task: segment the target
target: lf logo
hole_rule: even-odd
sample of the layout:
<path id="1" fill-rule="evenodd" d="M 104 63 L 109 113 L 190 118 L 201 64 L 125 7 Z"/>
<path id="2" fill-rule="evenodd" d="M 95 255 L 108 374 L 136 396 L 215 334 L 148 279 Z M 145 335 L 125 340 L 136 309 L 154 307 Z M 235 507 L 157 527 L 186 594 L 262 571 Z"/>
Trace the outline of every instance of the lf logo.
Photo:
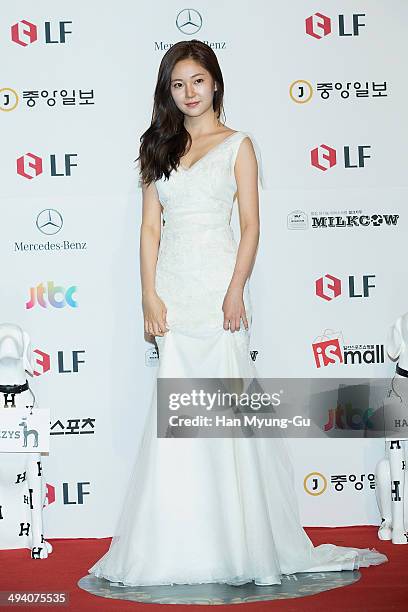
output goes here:
<path id="1" fill-rule="evenodd" d="M 315 281 L 315 291 L 317 296 L 327 301 L 331 301 L 337 297 L 342 293 L 342 283 L 340 279 L 330 274 L 326 274 Z M 357 284 L 355 276 L 348 276 L 348 293 L 350 298 L 365 298 L 369 297 L 370 290 L 376 286 L 371 281 L 375 279 L 375 275 L 363 275 L 361 281 Z"/>
<path id="2" fill-rule="evenodd" d="M 62 308 L 68 305 L 74 308 L 79 305 L 72 295 L 77 291 L 77 286 L 72 286 L 66 289 L 61 286 L 54 286 L 54 281 L 48 281 L 45 288 L 43 283 L 41 283 L 35 287 L 30 288 L 30 298 L 26 305 L 26 309 L 31 309 L 37 304 L 44 308 L 47 308 L 47 303 L 56 308 Z M 62 296 L 58 301 L 56 297 L 58 294 Z"/>
<path id="3" fill-rule="evenodd" d="M 79 369 L 77 365 L 85 363 L 85 361 L 79 358 L 79 354 L 85 353 L 85 350 L 77 350 L 79 351 L 74 350 L 72 353 L 72 357 L 70 367 L 72 369 L 65 369 L 64 360 L 64 355 L 63 351 L 58 351 L 58 369 L 59 373 L 77 373 Z"/>
<path id="4" fill-rule="evenodd" d="M 64 356 L 64 351 L 58 351 L 57 353 L 58 373 L 77 373 L 79 370 L 79 364 L 86 362 L 78 357 L 84 354 L 86 350 L 72 350 L 68 355 L 68 357 Z M 49 354 L 44 352 L 39 349 L 35 349 L 33 352 L 35 359 L 34 375 L 39 376 L 51 370 L 51 358 Z M 69 370 L 66 363 L 70 363 Z"/>
<path id="5" fill-rule="evenodd" d="M 35 364 L 33 372 L 35 376 L 39 376 L 49 371 L 50 371 L 50 355 L 38 349 L 33 350 L 33 355 L 35 355 Z"/>
<path id="6" fill-rule="evenodd" d="M 17 158 L 17 174 L 28 179 L 32 179 L 43 173 L 43 162 L 42 158 L 30 152 Z M 49 157 L 50 165 L 50 174 L 52 177 L 61 176 L 71 176 L 71 168 L 78 165 L 70 160 L 78 156 L 75 154 L 65 154 L 63 162 L 60 167 L 58 172 L 57 156 L 53 154 Z"/>
<path id="7" fill-rule="evenodd" d="M 77 482 L 76 486 L 72 486 L 67 482 L 62 482 L 62 500 L 65 505 L 82 504 L 84 503 L 85 495 L 90 495 L 90 491 L 86 491 L 86 485 L 90 485 L 90 482 Z M 56 498 L 55 486 L 47 483 L 46 486 L 46 496 L 44 502 L 44 507 L 54 503 Z"/>
<path id="8" fill-rule="evenodd" d="M 11 40 L 21 46 L 25 47 L 37 41 L 38 39 L 38 29 L 37 25 L 26 20 L 22 20 L 11 26 Z M 61 21 L 54 24 L 47 22 L 44 23 L 44 42 L 47 44 L 62 44 L 66 42 L 66 34 L 72 34 L 72 31 L 67 30 L 67 25 L 72 23 L 72 21 Z"/>
<path id="9" fill-rule="evenodd" d="M 306 18 L 305 23 L 306 33 L 312 37 L 319 40 L 332 33 L 332 19 L 324 14 L 318 12 Z M 365 27 L 366 24 L 361 21 L 361 18 L 365 17 L 365 14 L 352 14 L 349 18 L 348 16 L 347 25 L 345 15 L 340 14 L 338 17 L 338 35 L 342 37 L 345 36 L 358 36 L 361 27 Z"/>
<path id="10" fill-rule="evenodd" d="M 46 494 L 43 507 L 49 506 L 50 505 L 55 502 L 56 499 L 55 486 L 52 485 L 48 483 L 46 483 Z"/>
<path id="11" fill-rule="evenodd" d="M 321 145 L 312 149 L 310 153 L 311 163 L 312 166 L 320 170 L 325 171 L 337 165 L 337 154 L 336 149 L 325 144 L 321 144 Z M 362 168 L 366 166 L 364 160 L 372 157 L 369 155 L 365 154 L 365 150 L 371 148 L 370 145 L 359 145 L 355 153 L 355 163 L 352 164 L 350 146 L 344 146 L 343 151 L 343 164 L 345 169 L 354 168 Z"/>
<path id="12" fill-rule="evenodd" d="M 90 495 L 90 492 L 85 490 L 85 485 L 90 485 L 90 482 L 77 482 L 76 485 L 76 490 L 74 494 L 72 499 L 69 494 L 69 483 L 63 483 L 63 501 L 64 505 L 70 505 L 77 504 L 81 505 L 84 503 L 84 499 L 86 495 Z"/>

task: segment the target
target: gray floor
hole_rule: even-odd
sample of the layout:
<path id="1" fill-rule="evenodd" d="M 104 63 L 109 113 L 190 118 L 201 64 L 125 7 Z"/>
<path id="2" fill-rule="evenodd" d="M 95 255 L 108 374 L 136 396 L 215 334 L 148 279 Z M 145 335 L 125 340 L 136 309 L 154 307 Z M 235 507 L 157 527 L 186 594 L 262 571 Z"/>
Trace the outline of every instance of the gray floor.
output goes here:
<path id="1" fill-rule="evenodd" d="M 220 605 L 244 603 L 282 599 L 298 598 L 349 585 L 359 580 L 362 576 L 358 570 L 350 571 L 343 571 L 337 572 L 324 572 L 300 573 L 284 576 L 281 585 L 267 586 L 257 586 L 252 582 L 238 587 L 215 583 L 210 584 L 137 587 L 125 587 L 111 584 L 108 580 L 90 575 L 85 576 L 79 580 L 78 587 L 90 593 L 101 597 L 147 603 L 210 605 Z"/>

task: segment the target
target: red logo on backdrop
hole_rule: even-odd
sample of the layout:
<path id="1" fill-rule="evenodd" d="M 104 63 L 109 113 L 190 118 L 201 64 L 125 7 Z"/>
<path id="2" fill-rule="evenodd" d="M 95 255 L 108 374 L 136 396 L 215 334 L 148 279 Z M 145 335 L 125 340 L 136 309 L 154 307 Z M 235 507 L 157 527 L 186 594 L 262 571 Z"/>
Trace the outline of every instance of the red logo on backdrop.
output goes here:
<path id="1" fill-rule="evenodd" d="M 36 354 L 35 362 L 36 366 L 42 366 L 38 368 L 35 367 L 33 371 L 35 376 L 39 376 L 50 370 L 50 355 L 38 349 L 36 349 L 32 352 Z"/>
<path id="2" fill-rule="evenodd" d="M 315 281 L 316 295 L 328 301 L 330 301 L 337 297 L 341 294 L 341 280 L 329 274 L 324 275 L 326 276 L 320 278 Z"/>
<path id="3" fill-rule="evenodd" d="M 337 157 L 336 150 L 329 146 L 321 143 L 320 147 L 317 147 L 311 150 L 311 165 L 321 170 L 325 171 L 337 164 Z"/>
<path id="4" fill-rule="evenodd" d="M 25 20 L 21 20 L 23 21 L 18 22 L 11 26 L 11 35 L 12 41 L 24 47 L 38 40 L 38 33 L 36 25 Z"/>
<path id="5" fill-rule="evenodd" d="M 341 338 L 341 334 L 334 332 L 331 330 L 325 330 L 322 336 L 318 337 L 312 344 L 313 353 L 315 362 L 317 368 L 324 367 L 337 363 L 343 364 L 344 362 L 342 350 L 343 342 L 340 343 Z"/>
<path id="6" fill-rule="evenodd" d="M 74 22 L 70 21 L 47 21 L 39 26 L 41 30 L 44 26 L 44 32 L 42 38 L 42 42 L 46 44 L 65 44 L 67 41 L 67 35 L 71 35 L 73 31 L 66 29 Z M 16 43 L 24 47 L 26 47 L 38 40 L 38 26 L 26 20 L 21 20 L 11 26 L 11 40 Z"/>
<path id="7" fill-rule="evenodd" d="M 356 13 L 349 15 L 340 14 L 333 19 L 319 12 L 318 12 L 305 19 L 305 29 L 307 34 L 314 38 L 319 40 L 332 33 L 332 21 L 334 22 L 338 21 L 338 31 L 337 33 L 339 37 L 359 36 L 361 28 L 366 27 L 366 23 L 361 19 L 365 17 L 365 13 Z"/>
<path id="8" fill-rule="evenodd" d="M 315 38 L 320 39 L 325 36 L 331 33 L 331 19 L 327 16 L 319 12 L 312 15 L 305 20 L 306 28 L 306 33 Z"/>
<path id="9" fill-rule="evenodd" d="M 46 483 L 46 493 L 44 505 L 43 507 L 48 506 L 53 503 L 55 502 L 56 497 L 55 492 L 55 488 L 54 486 L 49 484 L 50 483 Z"/>
<path id="10" fill-rule="evenodd" d="M 37 176 L 43 172 L 43 166 L 42 159 L 38 156 L 32 153 L 27 153 L 17 159 L 17 173 L 24 178 L 31 179 Z"/>

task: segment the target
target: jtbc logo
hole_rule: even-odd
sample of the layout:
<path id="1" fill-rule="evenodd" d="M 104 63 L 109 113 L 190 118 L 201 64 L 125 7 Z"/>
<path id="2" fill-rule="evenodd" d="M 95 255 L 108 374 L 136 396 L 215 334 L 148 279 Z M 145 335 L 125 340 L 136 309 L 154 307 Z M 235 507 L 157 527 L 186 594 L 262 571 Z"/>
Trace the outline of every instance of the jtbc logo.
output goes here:
<path id="1" fill-rule="evenodd" d="M 37 25 L 26 20 L 22 20 L 11 26 L 11 37 L 12 41 L 24 47 L 37 41 L 38 39 L 38 29 Z M 67 25 L 72 23 L 72 21 L 62 21 L 52 24 L 49 21 L 44 23 L 44 42 L 47 44 L 62 44 L 66 42 L 66 34 L 72 34 L 72 30 L 67 30 Z"/>
<path id="2" fill-rule="evenodd" d="M 324 14 L 318 12 L 305 19 L 306 33 L 316 39 L 320 39 L 332 33 L 332 19 Z M 348 30 L 346 26 L 346 19 L 344 15 L 340 14 L 338 17 L 338 36 L 358 36 L 360 28 L 365 26 L 366 24 L 361 21 L 361 18 L 365 17 L 365 14 L 353 14 L 348 17 Z"/>
<path id="3" fill-rule="evenodd" d="M 350 429 L 357 430 L 373 428 L 373 425 L 369 418 L 373 415 L 373 409 L 369 408 L 365 409 L 353 408 L 351 403 L 349 401 L 345 406 L 339 405 L 335 408 L 328 409 L 328 418 L 323 427 L 323 431 L 329 431 L 333 429 Z"/>
<path id="4" fill-rule="evenodd" d="M 54 286 L 54 281 L 47 281 L 47 288 L 41 283 L 35 287 L 30 287 L 30 298 L 26 305 L 26 309 L 31 309 L 37 304 L 46 309 L 48 304 L 56 308 L 62 308 L 68 305 L 74 308 L 79 306 L 73 295 L 77 290 L 77 286 L 72 286 L 67 289 L 61 286 Z M 56 297 L 58 294 L 62 297 L 58 300 Z"/>
<path id="5" fill-rule="evenodd" d="M 339 296 L 342 292 L 342 283 L 340 279 L 330 274 L 326 274 L 315 281 L 315 287 L 316 295 L 327 301 L 330 301 Z M 370 290 L 376 286 L 371 281 L 375 279 L 375 275 L 363 275 L 361 280 L 359 289 L 355 288 L 357 284 L 354 276 L 348 276 L 348 293 L 350 298 L 368 298 Z"/>
<path id="6" fill-rule="evenodd" d="M 34 154 L 34 153 L 29 152 L 17 158 L 17 174 L 27 179 L 31 179 L 43 173 L 43 158 Z M 53 177 L 60 176 L 71 176 L 71 167 L 77 167 L 77 164 L 72 162 L 72 159 L 77 157 L 77 154 L 65 154 L 62 163 L 59 164 L 59 172 L 58 169 L 57 158 L 55 154 L 51 154 L 49 158 L 50 175 Z"/>
<path id="7" fill-rule="evenodd" d="M 337 154 L 336 149 L 325 144 L 321 144 L 321 145 L 312 149 L 310 154 L 311 158 L 311 165 L 320 170 L 325 171 L 337 165 Z M 364 149 L 371 149 L 371 145 L 361 145 L 357 147 L 355 155 L 355 163 L 352 163 L 350 150 L 350 146 L 343 146 L 343 162 L 344 168 L 362 168 L 366 166 L 364 160 L 372 157 L 364 153 Z"/>

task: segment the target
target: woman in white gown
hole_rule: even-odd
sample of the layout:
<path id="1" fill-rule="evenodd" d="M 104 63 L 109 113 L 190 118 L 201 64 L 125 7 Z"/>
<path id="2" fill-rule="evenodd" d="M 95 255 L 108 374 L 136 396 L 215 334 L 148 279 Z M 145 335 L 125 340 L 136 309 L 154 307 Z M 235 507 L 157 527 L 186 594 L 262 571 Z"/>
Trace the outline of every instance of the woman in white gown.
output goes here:
<path id="1" fill-rule="evenodd" d="M 141 267 L 145 331 L 155 335 L 159 351 L 158 378 L 256 378 L 254 365 L 248 352 L 252 313 L 248 280 L 255 256 L 259 234 L 258 197 L 258 166 L 252 140 L 244 132 L 229 130 L 219 120 L 223 97 L 223 79 L 215 54 L 208 46 L 197 40 L 175 43 L 163 57 L 159 70 L 152 123 L 143 138 L 140 153 L 143 194 L 143 217 L 141 235 Z M 88 570 L 96 576 L 129 586 L 209 583 L 216 582 L 238 585 L 254 580 L 256 584 L 280 584 L 283 573 L 350 570 L 387 561 L 387 557 L 373 549 L 349 548 L 326 544 L 315 547 L 301 526 L 293 482 L 293 472 L 284 440 L 271 438 L 157 438 L 156 387 L 155 387 L 135 466 L 115 533 L 108 552 Z M 230 216 L 237 191 L 241 232 L 239 249 L 231 230 Z M 165 222 L 161 232 L 161 209 Z M 189 149 L 189 133 L 194 137 Z"/>

